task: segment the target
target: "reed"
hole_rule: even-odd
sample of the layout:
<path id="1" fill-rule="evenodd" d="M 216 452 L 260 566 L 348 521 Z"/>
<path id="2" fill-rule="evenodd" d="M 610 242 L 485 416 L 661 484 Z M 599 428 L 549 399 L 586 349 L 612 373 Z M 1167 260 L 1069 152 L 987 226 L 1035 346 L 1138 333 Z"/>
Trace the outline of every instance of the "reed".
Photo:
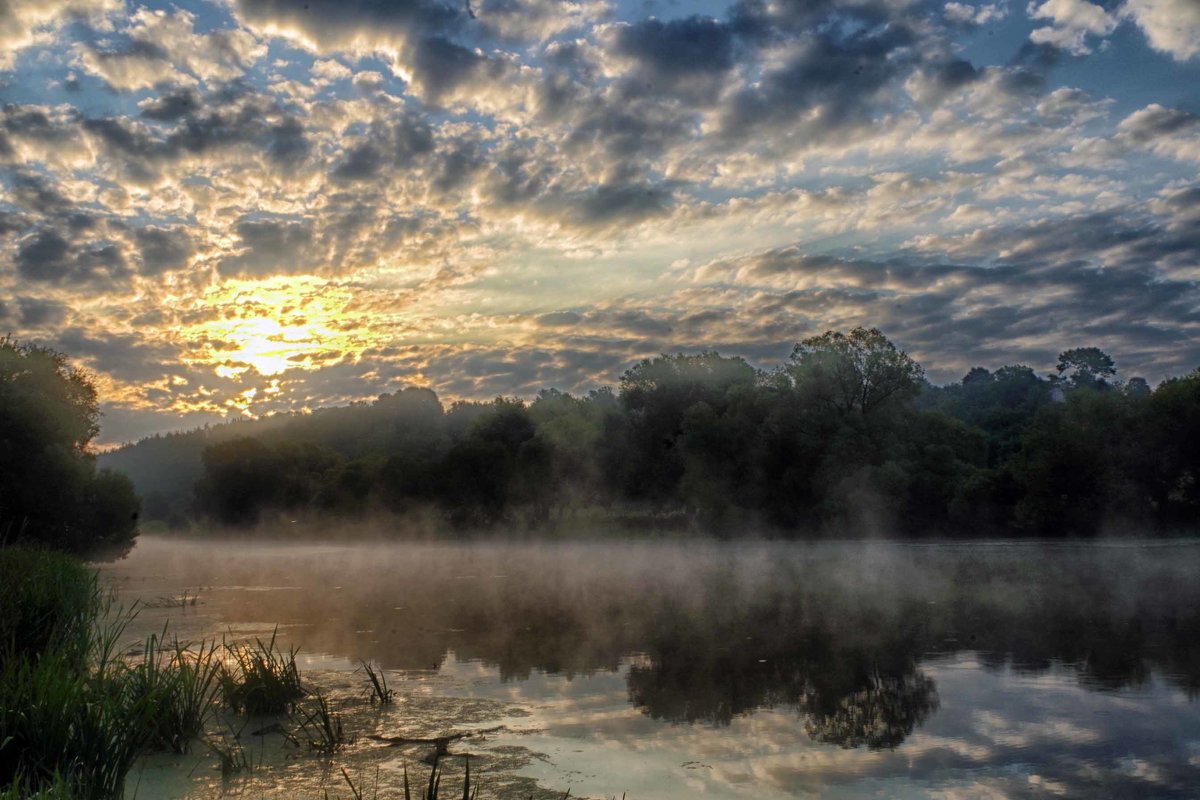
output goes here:
<path id="1" fill-rule="evenodd" d="M 362 667 L 368 677 L 370 685 L 370 695 L 372 704 L 388 705 L 392 703 L 395 697 L 395 692 L 388 687 L 385 673 L 382 668 L 373 668 L 369 662 L 361 661 Z"/>
<path id="2" fill-rule="evenodd" d="M 249 645 L 225 645 L 226 652 L 233 658 L 234 667 L 223 666 L 218 679 L 223 697 L 230 708 L 252 714 L 274 714 L 286 712 L 291 705 L 306 695 L 295 660 L 296 650 L 292 649 L 285 653 L 277 647 L 277 628 L 267 642 L 257 638 Z"/>
<path id="3" fill-rule="evenodd" d="M 179 753 L 187 752 L 191 741 L 203 734 L 206 722 L 213 712 L 218 679 L 222 666 L 215 643 L 201 643 L 195 650 L 175 639 L 170 646 L 165 646 L 165 629 L 163 635 L 151 635 L 146 642 L 142 661 L 130 669 L 125 679 L 126 689 L 133 703 L 145 701 L 155 709 L 148 722 L 153 726 L 147 732 L 147 746 L 156 749 L 169 749 Z"/>
<path id="4" fill-rule="evenodd" d="M 420 796 L 420 800 L 439 800 L 441 788 L 442 770 L 440 759 L 435 752 L 431 770 L 425 790 Z M 476 800 L 479 791 L 478 786 L 473 786 L 471 781 L 469 756 L 464 755 L 465 768 L 462 795 L 463 800 Z M 412 800 L 410 784 L 407 771 L 406 763 L 403 767 L 403 780 L 404 800 Z"/>
<path id="5" fill-rule="evenodd" d="M 92 628 L 103 609 L 105 599 L 96 574 L 77 560 L 63 554 L 20 547 L 0 547 L 0 646 L 0 667 L 11 658 L 35 657 L 52 650 L 71 656 L 81 667 L 93 641 Z"/>
<path id="6" fill-rule="evenodd" d="M 214 755 L 218 758 L 219 766 L 223 779 L 227 779 L 244 772 L 248 773 L 254 770 L 253 758 L 247 756 L 246 752 L 240 742 L 235 739 L 231 742 L 217 741 L 205 738 L 204 743 Z"/>
<path id="7" fill-rule="evenodd" d="M 297 704 L 294 708 L 292 718 L 309 749 L 327 754 L 335 752 L 352 742 L 352 737 L 348 736 L 343 727 L 341 715 L 334 712 L 330 703 L 320 692 L 316 692 L 306 706 Z"/>

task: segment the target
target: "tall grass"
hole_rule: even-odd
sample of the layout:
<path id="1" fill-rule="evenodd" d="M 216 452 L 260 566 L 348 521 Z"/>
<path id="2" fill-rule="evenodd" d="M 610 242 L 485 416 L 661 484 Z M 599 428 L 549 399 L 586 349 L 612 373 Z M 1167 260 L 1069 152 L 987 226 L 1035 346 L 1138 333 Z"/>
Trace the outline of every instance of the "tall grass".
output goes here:
<path id="1" fill-rule="evenodd" d="M 142 661 L 130 668 L 124 679 L 126 692 L 134 703 L 143 699 L 155 706 L 155 713 L 148 721 L 152 727 L 147 732 L 147 746 L 157 749 L 169 749 L 179 753 L 187 752 L 190 742 L 204 733 L 205 724 L 213 711 L 222 662 L 217 656 L 216 644 L 201 642 L 195 650 L 175 640 L 167 647 L 164 635 L 152 635 L 146 640 Z"/>
<path id="2" fill-rule="evenodd" d="M 251 714 L 267 714 L 282 713 L 308 693 L 302 685 L 295 659 L 296 651 L 292 649 L 285 653 L 277 648 L 277 629 L 267 642 L 256 638 L 252 644 L 226 646 L 226 650 L 233 657 L 234 667 L 223 667 L 219 677 L 222 694 L 226 702 L 231 708 Z"/>
<path id="3" fill-rule="evenodd" d="M 17 786 L 20 793 L 61 792 L 66 785 L 73 796 L 86 799 L 120 796 L 126 775 L 145 744 L 145 729 L 157 709 L 149 698 L 126 691 L 123 665 L 116 656 L 116 643 L 130 617 L 119 613 L 105 626 L 97 621 L 111 608 L 94 574 L 76 560 L 54 553 L 20 549 L 0 549 L 0 585 L 4 603 L 3 626 L 5 636 L 0 654 L 0 787 Z"/>
<path id="4" fill-rule="evenodd" d="M 254 769 L 235 735 L 230 745 L 203 735 L 220 696 L 234 710 L 254 714 L 282 712 L 291 708 L 293 724 L 312 750 L 331 754 L 353 741 L 327 699 L 319 693 L 303 704 L 297 703 L 309 693 L 301 684 L 295 650 L 280 651 L 275 632 L 269 640 L 219 648 L 215 642 L 191 647 L 174 639 L 167 645 L 165 632 L 147 637 L 141 657 L 127 663 L 118 643 L 137 611 L 115 611 L 91 570 L 72 558 L 53 553 L 0 547 L 0 800 L 109 800 L 123 795 L 126 778 L 138 757 L 149 750 L 167 749 L 182 753 L 199 737 L 220 760 L 223 776 Z M 387 703 L 394 697 L 381 670 L 364 663 L 375 701 Z M 422 799 L 437 800 L 443 783 L 437 751 Z M 463 800 L 476 797 L 468 759 L 462 789 Z M 365 796 L 343 769 L 343 776 L 356 799 Z M 405 769 L 404 798 L 412 800 Z"/>
<path id="5" fill-rule="evenodd" d="M 419 796 L 420 800 L 440 800 L 442 771 L 439 756 L 435 753 L 431 771 L 424 792 Z M 462 791 L 462 800 L 476 800 L 478 793 L 478 786 L 472 786 L 470 773 L 469 756 L 464 756 L 465 766 L 465 773 Z M 404 800 L 412 800 L 411 790 L 407 770 L 407 765 L 403 766 L 403 782 Z"/>
<path id="6" fill-rule="evenodd" d="M 297 733 L 304 737 L 309 749 L 329 754 L 335 752 L 351 742 L 352 738 L 346 734 L 342 722 L 341 715 L 333 711 L 331 704 L 320 692 L 316 692 L 307 705 L 295 705 L 291 720 L 297 725 Z"/>
<path id="7" fill-rule="evenodd" d="M 395 692 L 388 687 L 386 676 L 382 668 L 374 668 L 368 661 L 362 661 L 361 665 L 369 679 L 370 687 L 370 696 L 372 704 L 388 705 L 392 703 L 395 697 Z"/>
<path id="8" fill-rule="evenodd" d="M 0 800 L 74 800 L 75 796 L 70 783 L 60 777 L 55 777 L 50 783 L 39 788 L 33 788 L 19 776 L 13 783 L 6 788 L 0 788 Z"/>
<path id="9" fill-rule="evenodd" d="M 34 657 L 51 650 L 69 655 L 82 663 L 92 642 L 92 628 L 102 607 L 104 599 L 95 573 L 73 558 L 62 554 L 16 547 L 2 547 L 0 551 L 0 650 L 0 668 L 11 658 Z"/>
<path id="10" fill-rule="evenodd" d="M 0 727 L 0 790 L 10 794 L 59 796 L 65 793 L 82 800 L 119 797 L 135 760 L 148 749 L 169 748 L 181 752 L 202 730 L 212 707 L 218 663 L 213 644 L 192 650 L 177 642 L 164 651 L 161 636 L 149 637 L 141 663 L 127 664 L 120 654 L 119 641 L 136 611 L 114 610 L 95 573 L 73 558 L 54 553 L 16 548 L 0 548 Z"/>

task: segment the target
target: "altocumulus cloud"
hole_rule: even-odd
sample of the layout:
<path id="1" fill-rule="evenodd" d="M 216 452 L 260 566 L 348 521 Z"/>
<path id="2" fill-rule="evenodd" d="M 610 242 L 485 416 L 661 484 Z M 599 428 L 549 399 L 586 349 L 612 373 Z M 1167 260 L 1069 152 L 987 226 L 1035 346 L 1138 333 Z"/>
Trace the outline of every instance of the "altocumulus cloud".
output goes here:
<path id="1" fill-rule="evenodd" d="M 624 367 L 654 352 L 720 348 L 771 366 L 802 336 L 859 324 L 877 325 L 925 362 L 937 380 L 954 380 L 972 365 L 1024 362 L 1045 370 L 1061 348 L 1096 343 L 1116 355 L 1123 372 L 1157 379 L 1198 366 L 1200 251 L 1199 118 L 1200 7 L 1190 0 L 1047 0 L 1030 3 L 855 0 L 737 0 L 699 5 L 600 0 L 411 0 L 399 3 L 257 0 L 189 4 L 15 0 L 0 7 L 0 321 L 15 335 L 64 348 L 99 375 L 113 425 L 108 440 L 188 422 L 347 402 L 416 382 L 453 399 L 532 393 L 546 384 L 577 392 L 616 380 Z M 1121 58 L 1125 79 L 1116 84 L 1102 77 Z"/>

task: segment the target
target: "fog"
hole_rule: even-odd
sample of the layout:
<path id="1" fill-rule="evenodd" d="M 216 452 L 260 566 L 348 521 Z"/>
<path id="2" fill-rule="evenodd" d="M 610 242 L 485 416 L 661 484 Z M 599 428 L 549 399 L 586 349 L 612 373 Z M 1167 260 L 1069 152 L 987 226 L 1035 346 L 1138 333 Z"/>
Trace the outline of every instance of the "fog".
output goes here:
<path id="1" fill-rule="evenodd" d="M 737 797 L 743 784 L 780 798 L 875 779 L 896 789 L 919 774 L 929 790 L 965 777 L 1004 787 L 1027 771 L 1051 777 L 1077 794 L 1185 796 L 1191 779 L 1192 703 L 1200 690 L 1200 543 L 1018 542 L 948 543 L 842 542 L 796 543 L 749 540 L 354 542 L 349 531 L 334 541 L 267 542 L 235 537 L 175 538 L 144 536 L 127 559 L 103 569 L 123 600 L 147 603 L 131 634 L 168 624 L 184 638 L 278 636 L 283 647 L 298 647 L 310 678 L 362 708 L 352 671 L 362 659 L 379 664 L 407 694 L 393 723 L 357 721 L 375 730 L 447 731 L 505 722 L 526 732 L 500 735 L 496 744 L 559 754 L 546 762 L 527 756 L 509 762 L 475 745 L 480 775 L 511 762 L 515 782 L 535 777 L 548 789 L 578 788 L 577 796 L 640 788 L 640 797 L 676 797 L 685 761 L 714 762 L 703 784 L 714 797 Z M 755 759 L 796 748 L 819 761 L 795 761 L 760 775 Z M 1127 774 L 1120 758 L 1156 764 L 1157 784 Z M 609 765 L 585 780 L 575 771 L 602 758 Z M 1164 721 L 1158 729 L 1142 726 L 1148 712 Z M 828 748 L 855 753 L 828 763 Z M 368 770 L 372 755 L 359 750 L 356 764 Z M 183 593 L 196 605 L 173 603 Z"/>
<path id="2" fill-rule="evenodd" d="M 197 591 L 219 621 L 261 620 L 280 625 L 288 638 L 310 650 L 375 661 L 394 669 L 435 667 L 450 653 L 496 666 L 504 676 L 524 677 L 534 670 L 569 675 L 616 669 L 622 658 L 639 653 L 658 659 L 809 659 L 812 647 L 796 649 L 799 642 L 863 654 L 868 662 L 910 664 L 931 654 L 975 650 L 989 664 L 1009 663 L 1033 671 L 1061 661 L 1078 669 L 1082 681 L 1110 687 L 1137 685 L 1156 667 L 1189 691 L 1200 683 L 1200 652 L 1194 652 L 1192 633 L 1200 629 L 1200 588 L 1193 579 L 1200 564 L 1200 548 L 1189 542 L 1142 544 L 985 543 L 959 546 L 875 542 L 802 544 L 755 541 L 540 542 L 266 543 L 227 538 L 180 540 L 146 536 L 127 559 L 107 571 L 114 580 Z M 729 650 L 741 631 L 750 643 Z"/>

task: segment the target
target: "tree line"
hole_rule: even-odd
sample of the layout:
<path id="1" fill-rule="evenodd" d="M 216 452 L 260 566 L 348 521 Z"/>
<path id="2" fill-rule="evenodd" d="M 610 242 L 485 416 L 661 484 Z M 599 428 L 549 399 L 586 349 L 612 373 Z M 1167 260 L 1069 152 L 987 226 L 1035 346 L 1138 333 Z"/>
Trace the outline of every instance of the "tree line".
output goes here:
<path id="1" fill-rule="evenodd" d="M 129 474 L 144 495 L 147 516 L 172 522 L 250 526 L 291 520 L 375 514 L 421 514 L 462 527 L 539 526 L 594 520 L 680 525 L 727 534 L 750 530 L 785 535 L 1094 535 L 1099 533 L 1192 530 L 1200 514 L 1200 370 L 1152 388 L 1142 378 L 1119 379 L 1113 358 L 1094 347 L 1066 350 L 1048 377 L 1022 365 L 971 369 L 960 382 L 937 387 L 925 380 L 923 368 L 876 329 L 857 328 L 845 333 L 831 331 L 799 342 L 784 365 L 769 371 L 712 351 L 644 359 L 621 375 L 619 385 L 578 396 L 546 389 L 531 402 L 510 398 L 443 405 L 429 389 L 405 388 L 371 402 L 152 438 L 106 456 L 106 463 Z"/>

